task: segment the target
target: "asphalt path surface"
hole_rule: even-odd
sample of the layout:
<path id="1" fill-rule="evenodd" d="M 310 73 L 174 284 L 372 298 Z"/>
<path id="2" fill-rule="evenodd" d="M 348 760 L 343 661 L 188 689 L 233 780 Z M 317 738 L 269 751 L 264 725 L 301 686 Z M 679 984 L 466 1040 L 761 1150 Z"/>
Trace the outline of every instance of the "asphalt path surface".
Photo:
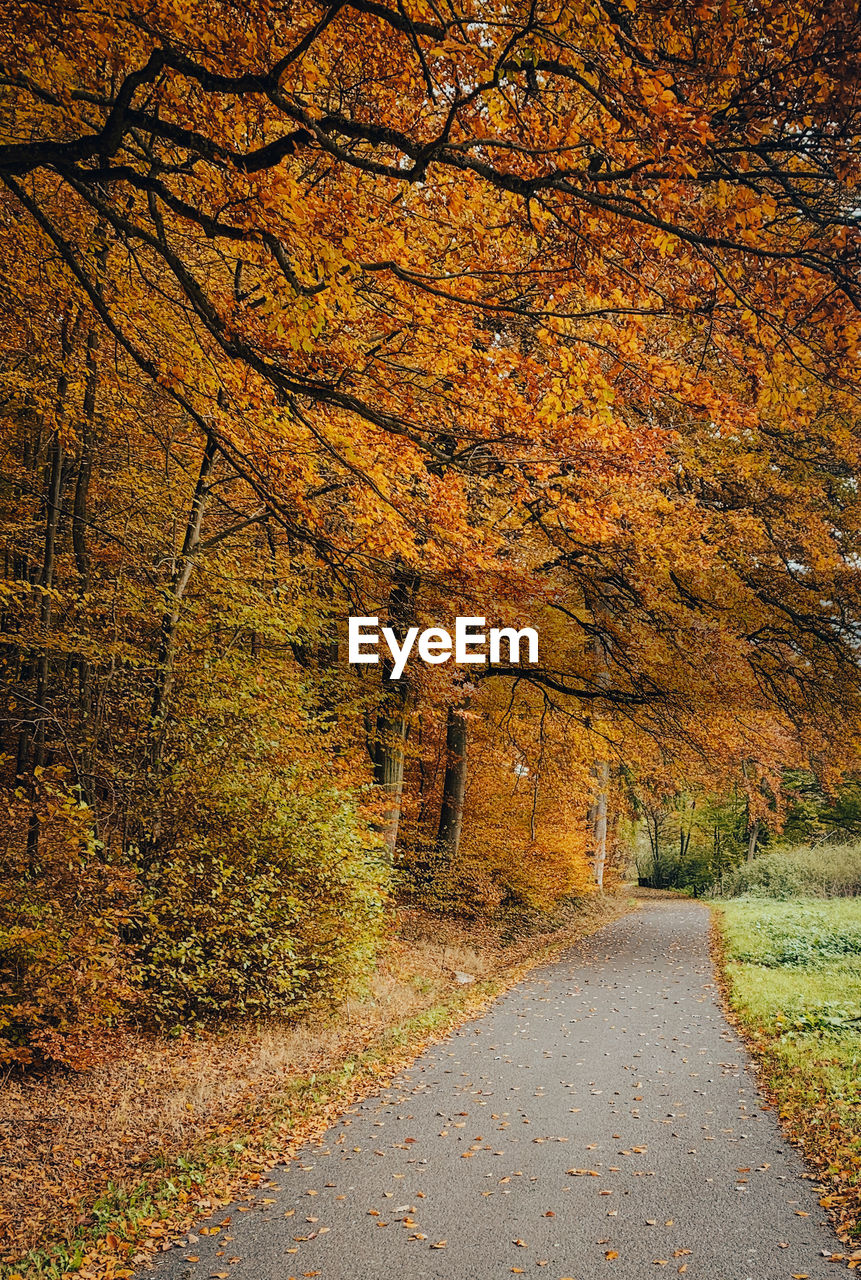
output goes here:
<path id="1" fill-rule="evenodd" d="M 840 1249 L 801 1163 L 761 1099 L 747 1053 L 720 1010 L 708 948 L 708 911 L 695 903 L 653 900 L 594 935 L 496 1000 L 489 1011 L 419 1057 L 390 1087 L 347 1112 L 318 1143 L 305 1147 L 289 1165 L 276 1167 L 251 1199 L 219 1212 L 158 1261 L 158 1280 L 194 1280 L 227 1274 L 231 1280 L 389 1280 L 501 1280 L 515 1274 L 558 1280 L 637 1280 L 662 1274 L 693 1280 L 821 1280 L 836 1273 L 825 1255 Z M 199 1231 L 226 1222 L 212 1236 Z"/>

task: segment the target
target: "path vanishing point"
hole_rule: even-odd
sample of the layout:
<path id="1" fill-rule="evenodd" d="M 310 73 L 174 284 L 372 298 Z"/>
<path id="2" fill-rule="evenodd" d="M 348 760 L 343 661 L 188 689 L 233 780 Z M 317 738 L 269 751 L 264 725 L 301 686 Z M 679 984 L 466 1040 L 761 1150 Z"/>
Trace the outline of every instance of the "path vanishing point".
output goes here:
<path id="1" fill-rule="evenodd" d="M 761 1098 L 747 1052 L 721 1012 L 708 947 L 708 910 L 683 900 L 649 901 L 540 969 L 493 1003 L 487 1012 L 424 1053 L 390 1087 L 353 1108 L 287 1166 L 277 1166 L 251 1199 L 215 1215 L 211 1222 L 230 1224 L 160 1256 L 157 1280 L 203 1280 L 218 1272 L 236 1280 L 504 1280 L 516 1274 L 548 1280 L 630 1280 L 681 1275 L 687 1280 L 825 1280 L 837 1272 L 826 1256 L 841 1249 L 818 1202 L 816 1189 Z"/>

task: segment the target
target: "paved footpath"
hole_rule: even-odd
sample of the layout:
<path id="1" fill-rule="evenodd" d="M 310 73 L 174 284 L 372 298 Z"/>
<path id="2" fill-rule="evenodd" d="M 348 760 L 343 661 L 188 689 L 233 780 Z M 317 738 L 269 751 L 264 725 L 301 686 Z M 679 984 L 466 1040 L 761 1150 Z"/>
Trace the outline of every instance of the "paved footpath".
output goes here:
<path id="1" fill-rule="evenodd" d="M 425 1053 L 384 1092 L 355 1107 L 288 1166 L 277 1167 L 251 1200 L 216 1214 L 211 1223 L 230 1223 L 161 1256 L 158 1280 L 195 1280 L 226 1272 L 232 1280 L 502 1280 L 514 1274 L 557 1280 L 632 1280 L 681 1274 L 688 1280 L 825 1280 L 839 1271 L 824 1255 L 840 1248 L 796 1153 L 784 1140 L 771 1111 L 763 1109 L 747 1054 L 720 1011 L 708 951 L 708 912 L 698 903 L 648 900 L 640 910 L 614 922 L 498 999 L 488 1012 Z"/>

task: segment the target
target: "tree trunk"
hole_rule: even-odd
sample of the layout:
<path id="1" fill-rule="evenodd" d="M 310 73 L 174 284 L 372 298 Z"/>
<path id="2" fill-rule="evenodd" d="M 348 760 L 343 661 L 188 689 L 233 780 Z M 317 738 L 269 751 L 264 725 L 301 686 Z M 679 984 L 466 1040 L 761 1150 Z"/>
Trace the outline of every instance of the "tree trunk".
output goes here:
<path id="1" fill-rule="evenodd" d="M 84 395 L 81 429 L 81 449 L 78 464 L 73 502 L 72 537 L 76 566 L 80 582 L 79 589 L 81 595 L 85 594 L 89 587 L 90 567 L 87 539 L 88 499 L 94 456 L 94 420 L 98 374 L 96 355 L 98 344 L 95 329 L 90 329 L 87 341 L 87 378 Z"/>
<path id="2" fill-rule="evenodd" d="M 36 666 L 35 705 L 33 709 L 34 723 L 31 741 L 28 736 L 19 742 L 17 767 L 20 773 L 41 767 L 45 760 L 46 724 L 50 671 L 48 643 L 52 620 L 52 590 L 56 561 L 56 546 L 63 500 L 65 454 L 59 429 L 59 420 L 65 411 L 68 388 L 68 378 L 64 365 L 57 382 L 56 416 L 58 423 L 54 430 L 47 469 L 45 491 L 45 527 L 43 559 L 39 582 L 41 589 L 39 612 L 41 628 L 40 649 Z M 34 866 L 38 855 L 39 831 L 38 820 L 34 811 L 29 818 L 27 838 L 27 854 L 30 865 Z M 61 329 L 61 349 L 64 362 L 68 360 L 72 347 L 72 326 L 67 315 Z"/>
<path id="3" fill-rule="evenodd" d="M 660 810 L 652 810 L 651 814 L 647 814 L 646 825 L 650 848 L 653 860 L 652 883 L 652 888 L 663 888 L 664 873 L 662 866 L 662 849 L 661 845 L 662 825 Z"/>
<path id="4" fill-rule="evenodd" d="M 157 772 L 160 767 L 164 744 L 165 730 L 173 686 L 177 633 L 183 598 L 193 570 L 195 553 L 199 543 L 210 478 L 218 448 L 213 434 L 207 436 L 181 551 L 174 565 L 168 598 L 168 607 L 162 619 L 157 677 L 150 708 L 150 763 Z"/>
<path id="5" fill-rule="evenodd" d="M 374 767 L 374 781 L 385 796 L 385 810 L 381 830 L 389 860 L 394 860 L 400 821 L 404 771 L 404 753 L 408 719 L 405 699 L 389 713 L 379 715 L 377 725 L 379 744 L 378 758 Z"/>
<path id="6" fill-rule="evenodd" d="M 382 696 L 377 715 L 374 737 L 369 747 L 373 766 L 374 781 L 384 796 L 384 814 L 380 829 L 389 859 L 394 861 L 400 820 L 403 788 L 405 748 L 408 733 L 411 698 L 411 686 L 405 674 L 399 680 L 391 680 L 392 662 L 388 652 L 381 662 Z M 401 631 L 408 627 L 419 579 L 411 572 L 399 571 L 389 595 L 389 624 Z"/>
<path id="7" fill-rule="evenodd" d="M 440 852 L 448 862 L 453 862 L 458 856 L 461 833 L 467 777 L 467 750 L 468 740 L 467 725 L 462 706 L 453 705 L 448 708 L 446 732 L 446 758 L 442 800 L 437 841 Z"/>
<path id="8" fill-rule="evenodd" d="M 747 861 L 751 862 L 755 857 L 760 828 L 760 822 L 759 818 L 751 820 L 751 797 L 750 792 L 748 788 L 746 798 L 746 811 L 745 816 L 746 820 L 747 850 Z M 742 761 L 742 775 L 747 781 L 748 775 L 748 761 Z"/>
<path id="9" fill-rule="evenodd" d="M 595 765 L 595 772 L 598 784 L 598 790 L 593 809 L 594 869 L 595 878 L 599 888 L 603 888 L 607 851 L 608 811 L 608 794 L 610 779 L 610 761 L 602 760 Z"/>
<path id="10" fill-rule="evenodd" d="M 159 784 L 162 768 L 167 725 L 173 688 L 178 628 L 184 594 L 193 571 L 209 489 L 209 482 L 218 450 L 214 435 L 207 435 L 180 554 L 174 561 L 169 592 L 167 596 L 168 607 L 162 618 L 156 680 L 151 701 L 147 751 L 147 761 L 154 785 L 152 795 L 151 828 L 143 833 L 142 846 L 151 856 L 155 854 L 162 834 L 163 808 Z"/>
<path id="11" fill-rule="evenodd" d="M 684 863 L 688 853 L 691 840 L 694 818 L 693 816 L 696 808 L 696 800 L 692 800 L 689 806 L 684 805 L 681 812 L 679 833 L 680 843 L 679 850 L 680 862 Z M 688 818 L 688 825 L 686 830 L 684 825 L 685 815 L 685 808 L 687 808 Z"/>
<path id="12" fill-rule="evenodd" d="M 599 889 L 603 889 L 607 852 L 607 819 L 608 795 L 611 772 L 610 760 L 600 758 L 593 767 L 593 774 L 596 780 L 596 793 L 591 810 L 594 857 L 593 865 L 595 878 Z M 596 664 L 596 683 L 599 688 L 606 689 L 610 687 L 610 673 L 607 662 L 607 654 L 599 633 L 595 632 L 591 640 Z M 606 624 L 609 617 L 606 609 L 598 602 L 593 602 L 591 607 L 594 618 L 599 625 Z"/>

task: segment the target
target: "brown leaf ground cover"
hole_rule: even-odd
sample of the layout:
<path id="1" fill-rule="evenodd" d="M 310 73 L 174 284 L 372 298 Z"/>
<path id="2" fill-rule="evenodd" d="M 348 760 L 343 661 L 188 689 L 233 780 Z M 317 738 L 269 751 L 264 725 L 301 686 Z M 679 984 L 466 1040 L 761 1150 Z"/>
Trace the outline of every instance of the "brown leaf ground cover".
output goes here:
<path id="1" fill-rule="evenodd" d="M 467 1015 L 550 949 L 590 932 L 632 905 L 623 898 L 593 899 L 553 930 L 503 937 L 501 929 L 447 920 L 417 908 L 400 911 L 398 932 L 381 959 L 365 994 L 293 1026 L 274 1022 L 172 1037 L 128 1029 L 115 1031 L 94 1068 L 78 1074 L 58 1069 L 43 1075 L 8 1075 L 0 1096 L 0 1276 L 61 1276 L 72 1262 L 94 1262 L 90 1244 L 100 1239 L 95 1274 L 123 1274 L 121 1265 L 146 1234 L 158 1236 L 172 1215 L 212 1203 L 206 1196 L 218 1165 L 216 1201 L 235 1179 L 258 1178 L 272 1151 L 271 1131 L 280 1130 L 276 1147 L 326 1122 L 333 1109 L 372 1086 L 374 1075 L 396 1067 L 425 1043 Z M 461 987 L 454 976 L 459 970 L 475 976 L 476 984 Z M 370 1061 L 363 1060 L 370 1046 L 381 1046 Z"/>

